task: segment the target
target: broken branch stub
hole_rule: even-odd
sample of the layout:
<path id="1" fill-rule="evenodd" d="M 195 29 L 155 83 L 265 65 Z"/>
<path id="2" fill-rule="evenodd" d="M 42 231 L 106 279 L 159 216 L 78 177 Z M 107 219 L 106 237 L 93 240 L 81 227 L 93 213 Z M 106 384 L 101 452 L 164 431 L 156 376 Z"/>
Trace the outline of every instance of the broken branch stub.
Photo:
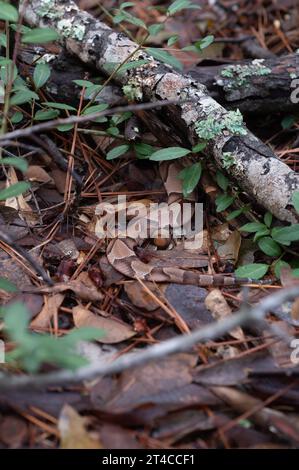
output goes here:
<path id="1" fill-rule="evenodd" d="M 207 154 L 214 158 L 218 166 L 226 171 L 239 185 L 244 190 L 260 204 L 282 221 L 295 222 L 298 218 L 291 204 L 293 192 L 299 190 L 299 176 L 275 156 L 271 149 L 264 144 L 246 129 L 238 112 L 226 110 L 208 95 L 205 86 L 188 76 L 180 73 L 154 59 L 122 33 L 118 33 L 86 12 L 80 10 L 73 1 L 53 0 L 33 0 L 26 3 L 24 10 L 24 18 L 30 25 L 51 27 L 57 30 L 64 39 L 67 50 L 78 57 L 85 63 L 94 67 L 108 76 L 113 73 L 115 82 L 123 86 L 123 90 L 131 101 L 152 101 L 182 99 L 182 103 L 175 106 L 169 106 L 164 116 L 184 142 L 193 145 L 200 140 L 208 140 Z M 131 68 L 118 67 L 127 57 L 129 62 L 142 61 L 142 65 Z M 225 163 L 228 151 L 231 155 L 229 168 Z"/>

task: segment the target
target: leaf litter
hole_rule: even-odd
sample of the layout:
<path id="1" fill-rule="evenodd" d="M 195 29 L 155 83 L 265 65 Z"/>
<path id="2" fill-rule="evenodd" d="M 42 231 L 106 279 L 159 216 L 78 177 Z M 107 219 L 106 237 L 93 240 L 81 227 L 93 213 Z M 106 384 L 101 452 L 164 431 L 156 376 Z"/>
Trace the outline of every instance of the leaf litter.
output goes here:
<path id="1" fill-rule="evenodd" d="M 118 194 L 126 194 L 132 203 L 166 201 L 169 196 L 175 199 L 182 188 L 182 181 L 176 176 L 183 168 L 177 160 L 163 182 L 154 164 L 142 159 L 124 159 L 108 161 L 103 156 L 121 143 L 111 121 L 110 133 L 89 138 L 84 132 L 59 134 L 55 131 L 49 134 L 54 145 L 69 155 L 75 154 L 75 169 L 84 179 L 83 187 L 78 189 L 69 173 L 47 154 L 30 159 L 26 178 L 32 182 L 32 191 L 24 196 L 13 197 L 0 207 L 0 229 L 29 250 L 39 245 L 36 257 L 56 283 L 47 287 L 29 265 L 1 241 L 0 264 L 2 277 L 15 284 L 20 292 L 12 295 L 0 291 L 1 304 L 6 305 L 18 297 L 29 309 L 32 331 L 63 336 L 81 326 L 100 328 L 105 334 L 95 342 L 79 342 L 80 355 L 89 358 L 91 364 L 111 361 L 124 354 L 136 354 L 144 347 L 181 334 L 175 323 L 178 318 L 193 330 L 231 316 L 241 307 L 244 294 L 239 288 L 207 288 L 173 283 L 157 284 L 145 281 L 146 291 L 138 281 L 128 280 L 107 262 L 105 242 L 99 243 L 95 233 L 97 204 L 104 201 L 115 205 Z M 196 347 L 189 353 L 181 353 L 95 381 L 85 382 L 73 389 L 63 387 L 36 392 L 16 391 L 6 394 L 1 392 L 0 443 L 4 447 L 79 448 L 152 448 L 153 443 L 172 448 L 229 448 L 297 447 L 299 443 L 298 414 L 299 401 L 298 366 L 290 361 L 290 348 L 280 339 L 275 338 L 268 329 L 253 331 L 249 328 L 235 328 L 229 335 Z M 210 273 L 229 273 L 236 264 L 253 264 L 256 260 L 256 251 L 250 239 L 241 238 L 237 221 L 228 222 L 212 208 L 204 229 L 202 250 L 189 252 L 172 243 L 162 249 L 155 240 L 148 240 L 137 254 L 148 263 L 158 267 L 177 267 L 189 270 L 206 270 Z M 200 1 L 201 10 L 187 10 L 167 21 L 166 35 L 157 34 L 149 45 L 161 47 L 166 44 L 169 36 L 178 34 L 179 38 L 172 46 L 174 56 L 190 68 L 205 58 L 191 53 L 183 59 L 179 48 L 197 40 L 199 32 L 206 35 L 216 33 L 221 21 L 223 37 L 232 37 L 238 29 L 250 35 L 254 27 L 262 37 L 257 14 L 246 15 L 246 2 L 239 2 L 238 9 L 217 8 Z M 293 336 L 298 332 L 298 300 L 278 308 L 279 318 L 269 315 L 266 322 Z M 238 42 L 218 42 L 204 52 L 210 60 L 243 59 L 244 50 Z M 158 152 L 165 139 L 165 128 L 157 119 L 155 138 L 144 123 L 154 120 L 141 112 L 137 120 L 141 138 Z M 211 208 L 220 192 L 215 179 L 204 173 L 199 191 L 188 194 L 189 200 L 204 200 Z M 285 10 L 275 5 L 263 10 L 268 29 L 268 46 L 277 54 L 285 47 L 273 28 L 273 22 Z M 143 8 L 142 2 L 136 2 L 131 11 L 146 23 L 159 21 L 159 12 Z M 289 145 L 275 137 L 276 129 L 262 125 L 258 131 L 261 138 L 274 140 L 274 145 Z M 248 302 L 256 302 L 267 293 L 267 288 L 249 288 Z M 291 274 L 282 272 L 282 285 L 298 283 Z M 13 169 L 7 174 L 10 184 L 18 181 L 18 173 Z M 80 6 L 93 10 L 93 2 L 81 1 Z M 294 35 L 294 45 L 299 45 L 291 22 L 288 29 Z M 131 34 L 138 33 L 138 27 L 130 23 Z M 44 373 L 52 370 L 52 364 L 44 364 Z M 170 317 L 161 303 L 176 314 Z M 92 130 L 105 131 L 100 125 Z M 190 28 L 181 27 L 188 20 Z M 124 124 L 120 131 L 129 132 Z M 29 425 L 35 432 L 29 434 Z M 75 145 L 71 153 L 73 137 Z"/>

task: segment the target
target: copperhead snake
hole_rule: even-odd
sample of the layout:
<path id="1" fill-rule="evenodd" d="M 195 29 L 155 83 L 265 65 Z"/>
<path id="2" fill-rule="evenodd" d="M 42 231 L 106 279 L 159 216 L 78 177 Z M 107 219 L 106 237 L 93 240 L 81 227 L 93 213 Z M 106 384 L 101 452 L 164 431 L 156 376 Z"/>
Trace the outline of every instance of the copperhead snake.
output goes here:
<path id="1" fill-rule="evenodd" d="M 219 274 L 206 274 L 177 267 L 171 266 L 166 267 L 158 266 L 154 259 L 145 263 L 136 253 L 139 241 L 129 237 L 124 238 L 114 238 L 108 245 L 106 253 L 107 260 L 114 269 L 126 277 L 133 279 L 139 279 L 145 281 L 150 281 L 160 283 L 166 282 L 170 283 L 189 284 L 205 287 L 212 286 L 231 286 L 256 282 L 248 278 L 237 278 L 233 275 Z M 181 189 L 181 183 L 177 176 L 179 162 L 171 163 L 160 165 L 160 171 L 168 196 L 168 201 L 172 202 L 179 197 L 182 198 Z M 189 200 L 196 200 L 194 194 L 191 194 Z"/>

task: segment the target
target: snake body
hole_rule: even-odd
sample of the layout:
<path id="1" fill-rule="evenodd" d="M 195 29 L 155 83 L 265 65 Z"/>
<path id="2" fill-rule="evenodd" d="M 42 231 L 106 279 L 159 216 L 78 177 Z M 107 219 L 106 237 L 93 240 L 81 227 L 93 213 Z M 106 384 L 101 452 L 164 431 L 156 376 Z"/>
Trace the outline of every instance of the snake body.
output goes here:
<path id="1" fill-rule="evenodd" d="M 152 262 L 147 263 L 141 260 L 137 255 L 135 251 L 137 244 L 136 240 L 129 238 L 120 239 L 116 238 L 109 243 L 106 254 L 108 260 L 112 267 L 125 276 L 132 279 L 140 279 L 144 281 L 150 281 L 160 283 L 167 282 L 190 285 L 195 285 L 203 287 L 231 286 L 256 282 L 249 278 L 237 278 L 233 275 L 217 274 L 210 275 L 178 268 L 176 267 L 158 267 Z"/>

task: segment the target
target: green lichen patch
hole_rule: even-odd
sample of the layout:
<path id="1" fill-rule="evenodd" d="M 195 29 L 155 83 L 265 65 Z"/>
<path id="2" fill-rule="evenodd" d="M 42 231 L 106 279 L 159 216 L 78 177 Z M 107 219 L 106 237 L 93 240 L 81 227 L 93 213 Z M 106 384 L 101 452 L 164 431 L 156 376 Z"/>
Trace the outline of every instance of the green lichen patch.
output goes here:
<path id="1" fill-rule="evenodd" d="M 226 84 L 226 87 L 231 88 L 236 88 L 248 85 L 248 78 L 254 76 L 263 76 L 267 75 L 271 73 L 271 69 L 263 65 L 263 59 L 258 59 L 253 61 L 250 65 L 230 65 L 224 68 L 221 72 L 221 77 L 228 79 L 229 83 Z"/>
<path id="2" fill-rule="evenodd" d="M 137 101 L 142 100 L 143 96 L 143 93 L 141 88 L 137 84 L 131 83 L 129 82 L 128 84 L 123 86 L 122 89 L 124 94 L 128 100 L 129 101 Z"/>
<path id="3" fill-rule="evenodd" d="M 57 7 L 55 0 L 41 0 L 39 5 L 36 11 L 37 15 L 41 17 L 46 17 L 50 19 L 56 19 L 60 17 L 61 17 L 62 13 L 61 12 Z"/>
<path id="4" fill-rule="evenodd" d="M 223 152 L 222 155 L 222 166 L 224 169 L 228 169 L 232 167 L 232 166 L 236 164 L 234 154 L 231 152 Z"/>
<path id="5" fill-rule="evenodd" d="M 60 33 L 65 37 L 81 40 L 83 39 L 85 32 L 85 26 L 81 24 L 76 24 L 70 19 L 71 20 L 65 19 L 61 19 L 57 24 L 57 28 Z"/>
<path id="6" fill-rule="evenodd" d="M 239 110 L 234 111 L 230 111 L 222 116 L 218 116 L 212 113 L 205 119 L 198 121 L 195 125 L 195 130 L 199 138 L 205 140 L 210 140 L 215 138 L 221 134 L 222 132 L 226 130 L 235 135 L 246 135 L 247 133 L 243 123 L 243 117 Z"/>

